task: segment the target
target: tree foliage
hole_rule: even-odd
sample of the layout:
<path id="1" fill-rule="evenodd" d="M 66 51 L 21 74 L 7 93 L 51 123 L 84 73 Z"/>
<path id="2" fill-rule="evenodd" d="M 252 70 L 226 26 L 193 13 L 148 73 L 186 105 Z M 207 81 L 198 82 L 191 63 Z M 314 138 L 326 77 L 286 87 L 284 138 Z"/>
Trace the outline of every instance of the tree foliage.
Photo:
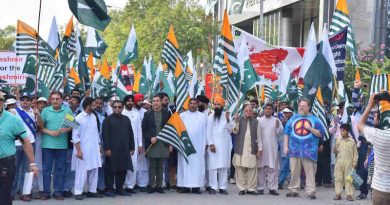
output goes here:
<path id="1" fill-rule="evenodd" d="M 112 20 L 103 33 L 103 37 L 109 46 L 106 52 L 106 56 L 109 62 L 115 62 L 121 47 L 125 44 L 129 34 L 132 23 L 135 27 L 138 43 L 138 49 L 139 57 L 135 63 L 137 70 L 142 65 L 143 57 L 152 54 L 154 61 L 157 62 L 160 58 L 163 47 L 168 31 L 170 25 L 173 25 L 176 36 L 179 46 L 180 53 L 184 56 L 188 52 L 192 50 L 194 56 L 202 57 L 206 56 L 211 60 L 211 41 L 212 37 L 217 31 L 217 27 L 212 25 L 212 18 L 205 16 L 204 11 L 201 7 L 195 4 L 193 0 L 189 1 L 179 0 L 180 1 L 164 0 L 128 0 L 126 7 L 122 10 L 114 10 L 109 12 Z"/>
<path id="2" fill-rule="evenodd" d="M 13 42 L 15 41 L 16 33 L 16 29 L 14 25 L 9 25 L 2 29 L 0 27 L 0 50 L 9 50 L 12 46 Z"/>

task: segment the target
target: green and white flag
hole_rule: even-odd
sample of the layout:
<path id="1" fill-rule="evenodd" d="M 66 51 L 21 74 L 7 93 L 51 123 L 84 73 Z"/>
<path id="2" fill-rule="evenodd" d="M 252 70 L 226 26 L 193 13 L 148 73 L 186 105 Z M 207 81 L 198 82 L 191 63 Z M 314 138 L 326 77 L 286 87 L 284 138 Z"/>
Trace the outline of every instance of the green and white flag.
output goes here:
<path id="1" fill-rule="evenodd" d="M 257 74 L 254 69 L 252 64 L 250 61 L 249 56 L 249 52 L 246 41 L 245 36 L 242 39 L 239 50 L 237 55 L 238 63 L 240 71 L 240 77 L 241 91 L 245 96 L 248 91 L 254 87 L 256 83 L 260 80 Z"/>
<path id="2" fill-rule="evenodd" d="M 120 64 L 128 64 L 132 61 L 136 59 L 138 56 L 138 44 L 135 30 L 134 25 L 132 25 L 128 38 L 125 45 L 122 48 L 120 52 L 118 57 L 120 62 Z"/>
<path id="3" fill-rule="evenodd" d="M 101 35 L 100 35 L 98 31 L 91 27 L 88 27 L 87 38 L 86 37 L 85 49 L 85 53 L 92 53 L 94 58 L 100 59 L 103 54 L 106 50 L 108 46 L 105 42 Z"/>
<path id="4" fill-rule="evenodd" d="M 58 31 L 58 29 L 55 16 L 54 16 L 52 20 L 52 22 L 49 34 L 48 40 L 47 42 L 50 47 L 54 50 L 57 50 L 55 49 L 59 48 L 60 42 L 60 37 Z"/>
<path id="5" fill-rule="evenodd" d="M 110 22 L 111 20 L 107 12 L 107 8 L 105 3 L 104 0 L 68 0 L 69 7 L 73 14 L 78 20 L 81 23 L 87 26 L 90 26 L 96 29 L 103 31 Z"/>

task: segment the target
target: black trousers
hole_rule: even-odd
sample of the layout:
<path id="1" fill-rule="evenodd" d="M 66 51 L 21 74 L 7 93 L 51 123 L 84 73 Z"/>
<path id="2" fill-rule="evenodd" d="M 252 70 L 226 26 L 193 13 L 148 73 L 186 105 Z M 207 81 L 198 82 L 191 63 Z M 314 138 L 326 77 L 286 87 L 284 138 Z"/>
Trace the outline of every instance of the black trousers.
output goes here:
<path id="1" fill-rule="evenodd" d="M 150 187 L 155 188 L 160 188 L 162 187 L 163 175 L 163 165 L 165 158 L 149 158 L 149 181 Z"/>
<path id="2" fill-rule="evenodd" d="M 121 191 L 122 191 L 126 176 L 127 172 L 127 170 L 123 170 L 114 172 L 111 170 L 110 161 L 112 159 L 106 158 L 106 167 L 105 165 L 104 170 L 105 186 L 107 191 L 113 191 L 113 186 L 115 181 L 116 192 Z"/>
<path id="3" fill-rule="evenodd" d="M 3 205 L 12 205 L 11 190 L 12 192 L 12 184 L 14 179 L 15 173 L 15 157 L 13 156 L 14 157 L 9 157 L 5 159 L 0 159 L 0 203 Z"/>
<path id="4" fill-rule="evenodd" d="M 319 153 L 318 156 L 317 167 L 317 171 L 315 177 L 316 184 L 319 184 L 320 186 L 326 184 L 331 184 L 331 178 L 332 180 L 331 171 L 331 167 L 330 169 L 331 163 L 331 151 L 330 140 L 328 140 L 323 142 L 322 143 L 322 144 L 324 148 L 323 152 Z"/>

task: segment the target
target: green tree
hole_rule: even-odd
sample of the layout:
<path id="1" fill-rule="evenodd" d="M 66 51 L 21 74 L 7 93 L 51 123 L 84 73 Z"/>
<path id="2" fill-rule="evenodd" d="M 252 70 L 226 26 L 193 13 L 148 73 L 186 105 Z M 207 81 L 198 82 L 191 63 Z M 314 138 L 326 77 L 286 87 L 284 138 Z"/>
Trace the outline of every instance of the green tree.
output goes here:
<path id="1" fill-rule="evenodd" d="M 194 0 L 181 0 L 177 1 L 167 0 L 128 0 L 126 7 L 122 10 L 113 10 L 109 13 L 112 19 L 110 23 L 103 33 L 103 37 L 109 46 L 106 52 L 106 57 L 110 63 L 115 62 L 121 48 L 126 42 L 132 23 L 135 27 L 138 43 L 138 49 L 139 57 L 135 63 L 137 69 L 141 69 L 144 56 L 152 55 L 155 62 L 159 61 L 170 24 L 172 24 L 178 41 L 180 53 L 184 56 L 188 51 L 192 50 L 195 57 L 197 56 L 201 57 L 206 56 L 211 60 L 211 41 L 212 37 L 217 31 L 217 27 L 213 26 L 211 17 L 204 14 L 204 9 L 197 5 Z"/>
<path id="2" fill-rule="evenodd" d="M 9 50 L 12 46 L 12 45 L 15 40 L 16 34 L 16 30 L 15 26 L 11 25 L 8 25 L 3 29 L 0 28 L 0 50 Z"/>

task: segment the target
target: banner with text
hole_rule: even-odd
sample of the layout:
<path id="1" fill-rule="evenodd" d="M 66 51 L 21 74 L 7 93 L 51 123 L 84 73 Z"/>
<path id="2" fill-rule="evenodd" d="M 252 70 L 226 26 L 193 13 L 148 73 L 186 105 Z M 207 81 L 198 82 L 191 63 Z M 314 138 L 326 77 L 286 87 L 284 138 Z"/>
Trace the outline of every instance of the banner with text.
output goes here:
<path id="1" fill-rule="evenodd" d="M 220 84 L 220 76 L 216 75 L 214 80 L 214 75 L 210 73 L 209 73 L 205 75 L 205 94 L 210 100 L 216 95 L 223 96 L 223 88 Z M 214 92 L 214 96 L 213 94 Z"/>
<path id="2" fill-rule="evenodd" d="M 26 82 L 26 74 L 23 74 L 23 70 L 25 63 L 26 59 L 25 56 L 16 56 L 16 53 L 12 51 L 1 51 L 0 54 L 0 84 L 5 85 L 24 85 Z"/>
<path id="3" fill-rule="evenodd" d="M 336 78 L 337 81 L 341 81 L 344 80 L 345 63 L 346 53 L 347 30 L 348 27 L 345 27 L 345 28 L 341 30 L 337 33 L 329 38 L 329 42 L 331 47 L 337 69 Z"/>

